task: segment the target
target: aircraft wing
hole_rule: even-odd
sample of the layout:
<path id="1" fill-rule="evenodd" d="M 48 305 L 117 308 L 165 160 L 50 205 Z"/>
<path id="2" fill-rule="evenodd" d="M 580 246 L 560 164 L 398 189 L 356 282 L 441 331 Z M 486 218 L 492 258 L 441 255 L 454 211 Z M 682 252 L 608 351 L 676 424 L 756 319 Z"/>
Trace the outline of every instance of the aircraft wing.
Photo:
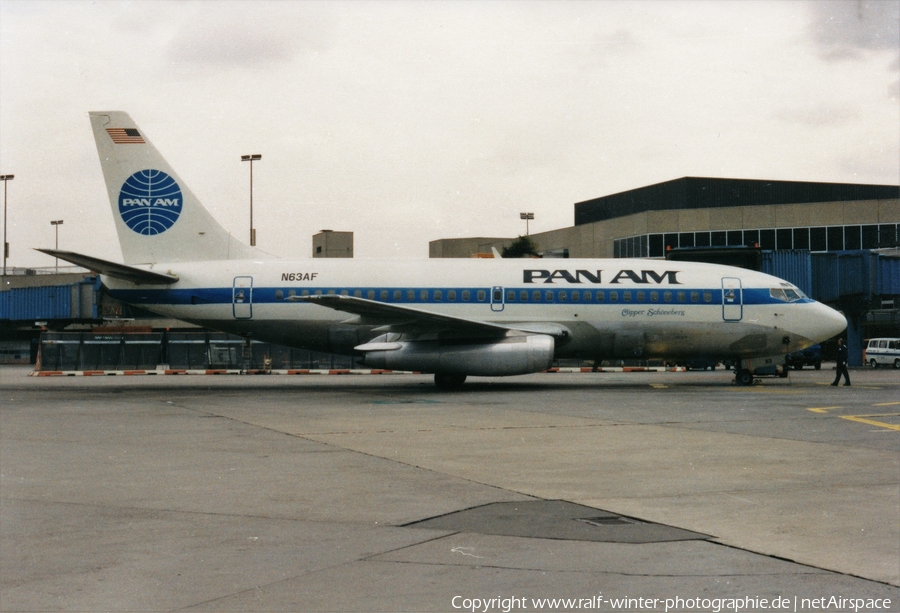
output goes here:
<path id="1" fill-rule="evenodd" d="M 287 300 L 308 302 L 356 315 L 358 320 L 349 323 L 377 325 L 376 331 L 394 331 L 435 332 L 446 331 L 483 336 L 502 336 L 511 331 L 527 332 L 545 334 L 557 337 L 566 337 L 570 331 L 561 325 L 550 322 L 522 323 L 504 325 L 473 319 L 459 317 L 427 311 L 421 309 L 342 295 L 293 296 Z"/>
<path id="2" fill-rule="evenodd" d="M 74 252 L 49 249 L 36 249 L 39 251 L 93 271 L 112 277 L 124 280 L 138 285 L 147 284 L 172 284 L 179 280 L 177 276 L 143 269 L 112 262 Z"/>

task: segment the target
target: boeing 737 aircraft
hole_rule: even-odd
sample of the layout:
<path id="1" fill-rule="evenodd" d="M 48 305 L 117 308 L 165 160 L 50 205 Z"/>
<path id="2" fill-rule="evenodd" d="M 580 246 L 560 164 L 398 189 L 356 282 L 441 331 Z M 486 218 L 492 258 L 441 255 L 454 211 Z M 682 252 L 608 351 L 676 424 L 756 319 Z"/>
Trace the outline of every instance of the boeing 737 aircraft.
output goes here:
<path id="1" fill-rule="evenodd" d="M 125 112 L 91 112 L 90 117 L 124 260 L 123 265 L 71 252 L 46 249 L 41 251 L 98 272 L 112 297 L 165 316 L 250 338 L 319 351 L 362 355 L 367 367 L 432 372 L 439 387 L 458 387 L 468 376 L 506 376 L 538 372 L 549 368 L 554 358 L 685 360 L 698 357 L 735 361 L 737 382 L 752 384 L 754 367 L 766 363 L 783 363 L 783 355 L 833 337 L 847 326 L 842 314 L 805 296 L 796 286 L 767 274 L 719 265 L 640 259 L 433 259 L 412 261 L 332 259 L 289 260 L 276 258 L 238 241 L 217 222 Z"/>

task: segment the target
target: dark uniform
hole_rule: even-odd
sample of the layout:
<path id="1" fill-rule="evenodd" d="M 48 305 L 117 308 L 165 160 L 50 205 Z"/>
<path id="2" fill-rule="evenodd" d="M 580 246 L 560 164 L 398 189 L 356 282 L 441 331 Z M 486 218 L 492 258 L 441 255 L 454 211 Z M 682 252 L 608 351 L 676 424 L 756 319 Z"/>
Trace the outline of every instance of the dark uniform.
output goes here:
<path id="1" fill-rule="evenodd" d="M 848 353 L 848 348 L 839 340 L 837 351 L 837 355 L 836 376 L 832 386 L 837 386 L 842 375 L 843 375 L 845 381 L 844 386 L 850 386 L 851 384 L 847 367 Z"/>

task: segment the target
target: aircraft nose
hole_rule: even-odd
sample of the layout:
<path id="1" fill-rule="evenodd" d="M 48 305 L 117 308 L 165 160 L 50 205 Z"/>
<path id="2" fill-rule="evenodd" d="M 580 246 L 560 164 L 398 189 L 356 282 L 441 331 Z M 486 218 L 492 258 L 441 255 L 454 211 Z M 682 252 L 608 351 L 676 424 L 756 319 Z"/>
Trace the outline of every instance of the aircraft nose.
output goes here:
<path id="1" fill-rule="evenodd" d="M 823 304 L 819 304 L 816 326 L 821 340 L 826 340 L 839 334 L 847 328 L 847 320 L 843 314 Z"/>

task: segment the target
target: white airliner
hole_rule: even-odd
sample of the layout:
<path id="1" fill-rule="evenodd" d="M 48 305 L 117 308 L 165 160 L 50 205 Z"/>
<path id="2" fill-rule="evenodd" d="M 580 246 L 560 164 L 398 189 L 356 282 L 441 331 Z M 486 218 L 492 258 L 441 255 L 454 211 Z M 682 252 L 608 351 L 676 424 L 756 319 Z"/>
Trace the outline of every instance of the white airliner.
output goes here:
<path id="1" fill-rule="evenodd" d="M 506 376 L 545 371 L 555 358 L 685 360 L 699 357 L 734 361 L 739 384 L 753 383 L 753 368 L 765 363 L 782 363 L 784 355 L 835 336 L 847 327 L 842 314 L 805 296 L 796 286 L 767 274 L 720 265 L 640 259 L 432 259 L 425 260 L 279 259 L 238 241 L 216 221 L 125 112 L 91 112 L 90 117 L 124 260 L 124 265 L 70 252 L 46 249 L 42 251 L 98 272 L 112 297 L 158 314 L 254 339 L 319 351 L 362 355 L 367 367 L 432 372 L 439 387 L 458 387 L 468 376 Z"/>

